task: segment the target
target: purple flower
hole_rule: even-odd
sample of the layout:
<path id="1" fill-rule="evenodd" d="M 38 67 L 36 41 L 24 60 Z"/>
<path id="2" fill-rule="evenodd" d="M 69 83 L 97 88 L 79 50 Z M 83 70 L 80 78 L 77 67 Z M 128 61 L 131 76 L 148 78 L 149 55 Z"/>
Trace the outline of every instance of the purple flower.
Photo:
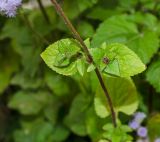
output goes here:
<path id="1" fill-rule="evenodd" d="M 129 122 L 129 127 L 133 129 L 134 130 L 138 129 L 140 125 L 139 124 L 139 123 L 133 120 L 134 121 Z"/>
<path id="2" fill-rule="evenodd" d="M 145 137 L 146 137 L 148 132 L 146 128 L 147 127 L 139 127 L 137 131 L 137 135 L 144 138 Z"/>
<path id="3" fill-rule="evenodd" d="M 141 122 L 146 118 L 146 114 L 142 112 L 138 112 L 134 114 L 134 120 L 139 123 L 143 123 Z"/>
<path id="4" fill-rule="evenodd" d="M 19 6 L 21 5 L 22 1 L 23 0 L 0 0 L 0 12 L 5 15 L 9 17 L 14 17 L 16 15 L 16 11 Z"/>
<path id="5" fill-rule="evenodd" d="M 153 142 L 160 142 L 160 138 L 158 138 Z"/>

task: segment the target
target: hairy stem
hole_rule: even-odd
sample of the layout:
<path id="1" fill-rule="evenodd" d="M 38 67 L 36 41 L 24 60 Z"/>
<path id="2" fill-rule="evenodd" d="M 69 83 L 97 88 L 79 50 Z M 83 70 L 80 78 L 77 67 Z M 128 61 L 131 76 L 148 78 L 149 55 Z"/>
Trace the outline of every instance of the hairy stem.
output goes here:
<path id="1" fill-rule="evenodd" d="M 53 4 L 57 12 L 61 17 L 64 21 L 69 30 L 71 31 L 74 37 L 74 38 L 78 40 L 81 46 L 81 47 L 85 54 L 88 62 L 91 64 L 91 63 L 95 64 L 91 55 L 89 52 L 89 51 L 83 40 L 77 31 L 72 24 L 68 18 L 65 14 L 63 10 L 59 4 L 58 4 L 56 0 L 51 0 L 51 1 Z M 116 121 L 116 117 L 113 106 L 112 102 L 111 97 L 110 97 L 104 82 L 101 74 L 98 68 L 96 68 L 95 71 L 101 86 L 107 98 L 111 113 L 113 124 L 115 128 L 117 125 Z"/>
<path id="2" fill-rule="evenodd" d="M 41 0 L 37 0 L 39 7 L 44 17 L 44 18 L 49 25 L 50 23 L 50 21 L 48 16 L 43 5 Z"/>

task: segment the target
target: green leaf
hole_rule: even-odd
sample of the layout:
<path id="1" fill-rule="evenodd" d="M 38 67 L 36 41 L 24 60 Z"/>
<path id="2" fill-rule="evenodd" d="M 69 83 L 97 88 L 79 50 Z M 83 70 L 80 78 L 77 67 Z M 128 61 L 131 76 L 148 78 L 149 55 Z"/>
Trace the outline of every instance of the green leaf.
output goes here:
<path id="1" fill-rule="evenodd" d="M 150 139 L 153 140 L 159 137 L 160 137 L 160 126 L 159 128 L 160 124 L 160 114 L 159 113 L 154 115 L 150 118 L 149 118 L 147 126 Z"/>
<path id="2" fill-rule="evenodd" d="M 112 9 L 108 9 L 98 6 L 96 8 L 95 6 L 92 10 L 91 8 L 91 12 L 88 13 L 87 16 L 89 18 L 103 21 L 107 19 L 107 18 L 116 14 L 118 14 L 119 11 L 114 10 Z"/>
<path id="3" fill-rule="evenodd" d="M 90 40 L 90 38 L 88 38 L 84 40 L 84 42 L 87 47 L 87 48 L 91 48 L 90 45 L 91 47 L 90 43 L 91 45 Z"/>
<path id="4" fill-rule="evenodd" d="M 33 11 L 31 11 L 28 17 L 28 18 L 31 23 L 33 28 L 36 32 L 42 36 L 44 36 L 48 34 L 54 29 L 56 25 L 58 20 L 57 21 L 57 17 L 55 11 L 51 8 L 53 7 L 47 7 L 47 8 L 45 7 L 46 14 L 48 15 L 50 24 L 47 21 L 44 17 L 44 15 L 42 14 L 40 9 L 36 9 Z M 53 18 L 50 18 L 51 17 Z M 44 28 L 45 27 L 47 28 Z"/>
<path id="5" fill-rule="evenodd" d="M 138 97 L 136 89 L 134 84 L 130 78 L 121 78 L 109 77 L 105 77 L 105 83 L 107 87 L 108 91 L 109 94 L 112 100 L 113 106 L 117 115 L 118 115 L 119 112 L 122 112 L 128 115 L 130 115 L 134 113 L 138 106 Z M 96 95 L 94 101 L 95 105 L 95 109 L 98 116 L 99 116 L 102 118 L 109 116 L 110 112 L 110 110 L 107 102 L 108 102 L 104 93 L 100 86 L 97 89 Z"/>
<path id="6" fill-rule="evenodd" d="M 94 30 L 92 25 L 87 22 L 83 22 L 79 23 L 77 27 L 77 31 L 79 32 L 81 36 L 85 38 L 92 37 L 94 33 Z"/>
<path id="7" fill-rule="evenodd" d="M 71 0 L 65 0 L 63 6 L 63 8 L 68 17 L 72 19 L 75 18 L 82 12 L 88 8 L 91 7 L 99 1 L 97 0 L 92 0 L 88 1 L 84 0 L 73 0 L 75 1 Z"/>
<path id="8" fill-rule="evenodd" d="M 59 126 L 55 127 L 54 133 L 55 134 L 51 135 L 51 139 L 52 141 L 50 142 L 57 141 L 55 142 L 60 142 L 65 141 L 68 137 L 70 133 L 69 128 L 68 130 L 65 126 L 61 125 L 57 125 Z"/>
<path id="9" fill-rule="evenodd" d="M 143 33 L 140 33 L 136 35 L 136 36 L 131 39 L 127 41 L 126 45 L 128 45 L 128 47 L 134 51 L 141 59 L 144 63 L 149 63 L 150 60 L 157 51 L 159 47 L 159 38 L 157 34 L 156 35 L 155 31 L 144 30 Z"/>
<path id="10" fill-rule="evenodd" d="M 102 139 L 97 142 L 110 142 L 107 140 Z"/>
<path id="11" fill-rule="evenodd" d="M 4 48 L 4 52 L 3 50 L 0 50 L 0 62 L 1 60 L 0 65 L 0 95 L 1 95 L 10 83 L 11 78 L 14 73 L 18 70 L 18 67 L 19 63 L 17 59 L 18 59 L 17 56 L 12 49 L 8 49 L 8 48 L 4 46 L 5 50 Z"/>
<path id="12" fill-rule="evenodd" d="M 49 98 L 49 93 L 47 92 L 42 91 L 40 92 L 34 93 L 36 92 L 30 92 L 20 91 L 15 94 L 14 95 L 10 100 L 8 104 L 8 105 L 10 108 L 18 110 L 21 114 L 26 115 L 34 115 L 39 113 L 42 109 L 49 101 L 50 97 Z"/>
<path id="13" fill-rule="evenodd" d="M 81 60 L 77 60 L 77 69 L 81 76 L 83 76 L 85 71 L 85 59 L 79 59 Z"/>
<path id="14" fill-rule="evenodd" d="M 154 62 L 153 62 L 149 67 L 146 73 L 146 78 L 148 82 L 152 85 L 153 85 L 153 87 L 157 90 L 155 91 L 160 92 L 160 81 L 159 77 L 156 76 L 159 75 L 160 75 L 160 61 L 158 60 Z"/>
<path id="15" fill-rule="evenodd" d="M 134 8 L 138 2 L 138 0 L 131 1 L 125 0 L 118 0 L 121 7 L 125 9 L 130 10 Z"/>
<path id="16" fill-rule="evenodd" d="M 32 77 L 24 72 L 17 72 L 19 73 L 15 74 L 11 80 L 11 84 L 14 85 L 20 86 L 21 88 L 26 89 L 35 89 L 39 87 L 43 84 L 43 82 L 42 78 L 39 77 L 41 76 L 36 77 Z"/>
<path id="17" fill-rule="evenodd" d="M 90 64 L 87 69 L 87 72 L 90 72 L 96 69 L 96 67 L 92 64 Z"/>
<path id="18" fill-rule="evenodd" d="M 127 41 L 128 39 L 128 38 L 132 37 L 138 33 L 138 31 L 136 25 L 132 22 L 128 20 L 127 22 L 126 17 L 125 15 L 120 15 L 122 16 L 114 16 L 106 20 L 101 24 L 100 25 L 97 30 L 95 35 L 94 35 L 93 39 L 91 43 L 92 47 L 99 47 L 102 43 L 106 42 L 107 44 L 110 43 L 119 42 L 123 43 Z"/>
<path id="19" fill-rule="evenodd" d="M 109 43 L 113 43 L 117 42 L 126 44 L 129 48 L 133 50 L 141 59 L 143 62 L 144 63 L 148 63 L 159 48 L 159 40 L 158 36 L 155 32 L 155 29 L 151 28 L 146 24 L 146 20 L 140 20 L 140 24 L 139 25 L 146 25 L 146 29 L 140 29 L 143 31 L 141 32 L 138 31 L 138 26 L 134 21 L 135 19 L 134 17 L 132 21 L 131 18 L 129 16 L 125 15 L 120 15 L 118 16 L 114 16 L 106 20 L 101 24 L 100 25 L 94 37 L 93 36 L 92 44 L 91 42 L 92 47 L 99 47 L 102 43 L 106 42 L 107 44 Z M 155 25 L 151 23 L 150 25 Z M 156 25 L 155 28 L 157 28 Z M 145 18 L 148 19 L 150 18 Z"/>
<path id="20" fill-rule="evenodd" d="M 102 138 L 103 132 L 102 128 L 105 124 L 110 122 L 110 120 L 109 120 L 105 118 L 106 119 L 100 119 L 102 118 L 98 117 L 94 109 L 94 105 L 92 102 L 92 104 L 88 109 L 86 115 L 86 126 L 88 135 L 91 137 L 92 141 L 95 141 L 96 142 Z"/>
<path id="21" fill-rule="evenodd" d="M 132 132 L 131 128 L 130 127 L 126 125 L 122 125 L 121 123 L 118 123 L 118 126 L 116 128 L 112 126 L 114 125 L 109 123 L 105 125 L 104 125 L 103 129 L 105 130 L 104 135 L 103 133 L 104 138 L 111 140 L 113 142 L 128 142 L 132 140 L 132 137 L 126 133 L 131 132 Z"/>
<path id="22" fill-rule="evenodd" d="M 39 125 L 41 126 L 36 126 L 37 128 L 36 127 L 37 131 L 35 130 L 34 134 L 35 140 L 37 142 L 42 142 L 47 140 L 45 139 L 49 139 L 49 138 L 53 132 L 54 129 L 53 128 L 51 124 L 47 122 L 44 122 Z"/>
<path id="23" fill-rule="evenodd" d="M 39 55 L 40 54 L 42 49 L 41 49 L 43 41 L 42 41 L 36 36 L 35 38 L 35 33 L 31 33 L 27 26 L 24 26 L 25 23 L 21 23 L 23 22 L 17 18 L 14 20 L 8 20 L 2 30 L 0 37 L 1 38 L 3 39 L 10 38 L 12 47 L 14 48 L 15 52 L 17 52 L 20 56 L 19 62 L 20 60 L 23 66 L 23 70 L 33 77 L 38 69 L 40 61 L 42 61 L 39 59 L 41 59 Z M 34 47 L 36 47 L 36 51 L 35 49 Z M 27 62 L 30 61 L 29 63 Z M 34 69 L 33 67 L 34 65 Z M 44 31 L 44 28 L 43 29 Z"/>
<path id="24" fill-rule="evenodd" d="M 44 115 L 47 120 L 53 125 L 57 125 L 56 124 L 58 121 L 58 116 L 60 108 L 62 105 L 61 101 L 60 100 L 55 98 L 56 97 L 51 98 L 52 100 L 45 106 L 44 111 Z"/>
<path id="25" fill-rule="evenodd" d="M 130 20 L 132 20 L 130 21 L 137 23 L 140 27 L 141 25 L 143 29 L 144 27 L 143 31 L 144 30 L 146 29 L 145 28 L 152 30 L 150 31 L 155 31 L 155 33 L 158 29 L 157 30 L 158 26 L 157 28 L 158 24 L 158 21 L 155 15 L 154 15 L 150 13 L 134 12 L 136 13 L 134 13 L 126 18 Z"/>
<path id="26" fill-rule="evenodd" d="M 80 95 L 76 96 L 72 103 L 69 113 L 66 117 L 65 119 L 65 123 L 72 131 L 78 135 L 83 136 L 87 135 L 86 123 L 85 120 L 86 112 L 91 100 L 90 96 L 82 94 L 78 94 Z"/>
<path id="27" fill-rule="evenodd" d="M 65 80 L 67 79 L 65 77 L 55 73 L 51 71 L 46 71 L 45 74 L 45 81 L 48 87 L 50 88 L 54 95 L 60 96 L 64 96 L 68 94 L 70 94 L 70 89 L 68 84 L 70 83 L 66 81 L 70 79 Z"/>
<path id="28" fill-rule="evenodd" d="M 23 141 L 28 142 L 54 142 L 59 142 L 63 141 L 68 137 L 69 133 L 68 129 L 65 126 L 61 125 L 54 126 L 50 123 L 43 120 L 43 118 L 39 117 L 39 118 L 34 120 L 34 119 L 28 121 L 26 120 L 21 120 L 21 129 L 18 129 L 14 131 L 14 138 L 15 142 L 19 142 Z"/>
<path id="29" fill-rule="evenodd" d="M 136 54 L 131 50 L 124 45 L 123 44 L 115 43 L 114 44 L 110 44 L 108 45 L 104 44 L 99 48 L 91 48 L 90 50 L 95 62 L 102 72 L 105 73 L 117 76 L 124 77 L 128 77 L 133 76 L 145 70 L 145 66 Z M 105 63 L 104 59 L 105 61 L 106 58 L 108 61 L 109 62 Z"/>
<path id="30" fill-rule="evenodd" d="M 67 75 L 72 75 L 76 73 L 77 69 L 77 61 L 80 57 L 82 53 L 80 51 L 80 46 L 76 40 L 72 39 L 63 39 L 54 43 L 47 48 L 41 55 L 41 56 L 47 65 L 53 70 L 60 74 Z"/>

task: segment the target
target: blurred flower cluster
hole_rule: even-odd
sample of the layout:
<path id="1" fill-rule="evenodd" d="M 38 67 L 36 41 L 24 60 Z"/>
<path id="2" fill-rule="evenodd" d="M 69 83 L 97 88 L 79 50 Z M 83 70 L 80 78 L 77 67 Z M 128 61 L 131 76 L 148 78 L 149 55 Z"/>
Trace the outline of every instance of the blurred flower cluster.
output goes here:
<path id="1" fill-rule="evenodd" d="M 20 6 L 22 2 L 22 0 L 0 0 L 0 13 L 7 16 L 8 17 L 14 17 L 16 14 L 17 8 L 20 7 Z"/>
<path id="2" fill-rule="evenodd" d="M 135 142 L 150 142 L 148 135 L 148 131 L 147 128 L 142 125 L 142 123 L 145 119 L 147 117 L 145 113 L 141 112 L 136 112 L 134 115 L 133 119 L 129 122 L 129 127 L 136 131 L 138 137 L 139 137 L 137 141 Z M 158 138 L 153 142 L 160 142 L 160 138 Z"/>

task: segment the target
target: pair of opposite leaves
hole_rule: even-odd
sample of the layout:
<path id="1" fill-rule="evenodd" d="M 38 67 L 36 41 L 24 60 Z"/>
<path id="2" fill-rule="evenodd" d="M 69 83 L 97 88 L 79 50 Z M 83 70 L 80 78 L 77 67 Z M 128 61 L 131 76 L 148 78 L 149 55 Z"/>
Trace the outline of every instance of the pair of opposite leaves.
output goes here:
<path id="1" fill-rule="evenodd" d="M 97 67 L 104 73 L 106 73 L 115 76 L 125 77 L 129 77 L 137 74 L 140 73 L 145 70 L 145 66 L 140 59 L 134 52 L 124 45 L 119 43 L 115 43 L 109 44 L 104 43 L 98 48 L 90 48 L 90 44 L 89 40 L 86 40 L 85 42 L 92 56 Z M 53 70 L 60 74 L 67 75 L 74 75 L 78 70 L 80 74 L 83 75 L 85 71 L 86 67 L 85 57 L 82 51 L 81 50 L 80 45 L 76 40 L 67 38 L 68 39 L 63 39 L 56 42 L 50 45 L 41 55 L 41 56 L 47 65 Z M 88 65 L 87 70 L 89 72 L 95 69 L 95 66 L 91 64 L 92 65 Z"/>

